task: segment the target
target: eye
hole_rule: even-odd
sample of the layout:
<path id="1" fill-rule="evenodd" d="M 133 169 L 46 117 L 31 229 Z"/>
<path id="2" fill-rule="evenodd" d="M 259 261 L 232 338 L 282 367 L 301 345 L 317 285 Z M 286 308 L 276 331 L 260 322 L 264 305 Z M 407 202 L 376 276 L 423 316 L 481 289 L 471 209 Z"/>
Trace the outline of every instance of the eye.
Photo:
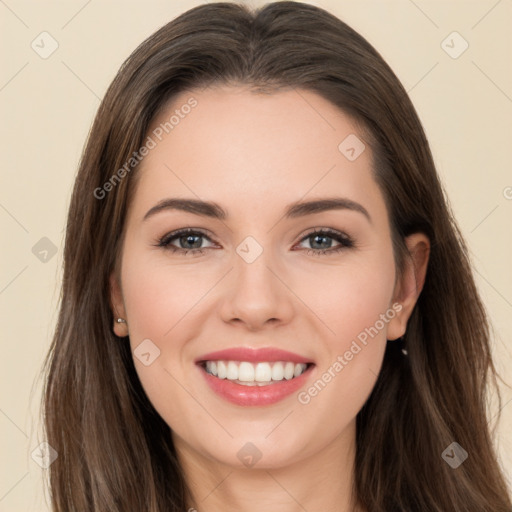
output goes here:
<path id="1" fill-rule="evenodd" d="M 353 239 L 344 233 L 328 228 L 314 228 L 314 230 L 312 231 L 301 240 L 301 242 L 308 241 L 314 247 L 307 250 L 307 255 L 327 255 L 335 253 L 351 248 L 355 246 Z M 333 248 L 332 243 L 333 239 L 339 243 L 339 245 Z"/>
<path id="2" fill-rule="evenodd" d="M 209 239 L 209 237 L 204 233 L 198 230 L 190 228 L 186 228 L 165 235 L 165 236 L 158 240 L 156 246 L 161 247 L 176 253 L 180 253 L 185 255 L 190 252 L 199 255 L 204 253 L 204 248 L 201 247 L 202 243 L 201 238 Z M 183 247 L 177 247 L 170 242 L 177 240 L 178 244 L 185 246 Z"/>
<path id="3" fill-rule="evenodd" d="M 314 228 L 306 236 L 302 238 L 301 243 L 308 240 L 312 246 L 320 246 L 307 249 L 307 255 L 326 255 L 336 253 L 351 248 L 355 246 L 353 239 L 344 233 L 328 228 Z M 199 230 L 191 228 L 185 228 L 168 234 L 157 240 L 156 246 L 161 247 L 174 253 L 179 253 L 185 255 L 191 253 L 195 255 L 202 255 L 208 247 L 202 247 L 202 239 L 206 239 L 211 241 L 210 237 L 203 232 Z M 338 242 L 338 246 L 332 247 L 332 240 Z M 175 241 L 183 247 L 176 247 L 173 242 Z"/>

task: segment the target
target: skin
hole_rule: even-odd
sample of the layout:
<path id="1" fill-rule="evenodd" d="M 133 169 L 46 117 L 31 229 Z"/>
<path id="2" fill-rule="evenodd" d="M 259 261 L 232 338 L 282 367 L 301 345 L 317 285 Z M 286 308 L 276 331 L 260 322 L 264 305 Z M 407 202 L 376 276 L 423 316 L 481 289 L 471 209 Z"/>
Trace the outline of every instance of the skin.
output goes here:
<path id="1" fill-rule="evenodd" d="M 132 352 L 145 339 L 150 339 L 162 352 L 149 367 L 134 357 L 137 372 L 147 396 L 169 427 L 194 500 L 192 504 L 200 511 L 297 511 L 302 510 L 347 511 L 356 509 L 351 496 L 355 450 L 355 418 L 371 392 L 381 368 L 386 342 L 401 337 L 424 282 L 430 243 L 424 234 L 413 234 L 406 240 L 411 256 L 401 276 L 395 270 L 388 215 L 382 194 L 371 174 L 372 157 L 369 145 L 355 161 L 349 161 L 337 148 L 350 133 L 365 141 L 356 124 L 345 114 L 317 94 L 303 90 L 284 90 L 270 95 L 256 94 L 241 86 L 224 86 L 180 93 L 154 122 L 150 132 L 193 96 L 199 103 L 144 159 L 139 170 L 137 188 L 127 214 L 120 269 L 110 277 L 113 313 L 128 322 L 113 325 L 117 336 L 129 336 Z M 296 393 L 275 404 L 255 407 L 234 406 L 208 388 L 193 359 L 209 352 L 237 346 L 282 348 L 308 357 L 316 365 L 304 389 L 308 388 L 349 349 L 353 340 L 399 302 L 401 309 L 308 404 L 299 403 Z M 368 211 L 371 221 L 359 212 L 347 209 L 333 210 L 291 219 L 282 218 L 286 206 L 297 201 L 334 196 L 355 200 Z M 145 213 L 164 198 L 189 198 L 216 201 L 230 214 L 222 221 L 177 210 L 165 210 L 143 220 Z M 187 226 L 208 232 L 196 242 L 204 249 L 203 254 L 177 254 L 155 245 L 162 236 Z M 317 228 L 330 228 L 353 237 L 356 246 L 318 256 L 306 253 L 307 249 L 336 248 L 341 243 L 331 237 L 324 241 L 307 236 Z M 256 260 L 249 264 L 235 250 L 247 236 L 252 236 L 264 250 Z M 236 455 L 250 441 L 263 455 L 253 467 L 246 467 Z M 183 249 L 196 247 L 193 242 L 174 237 L 171 245 Z"/>

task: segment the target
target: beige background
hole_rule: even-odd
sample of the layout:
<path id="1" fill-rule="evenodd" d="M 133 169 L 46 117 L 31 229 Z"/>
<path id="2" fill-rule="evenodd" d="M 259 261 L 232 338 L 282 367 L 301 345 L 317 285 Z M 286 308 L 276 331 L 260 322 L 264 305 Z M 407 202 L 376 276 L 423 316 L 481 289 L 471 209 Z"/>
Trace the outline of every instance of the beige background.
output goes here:
<path id="1" fill-rule="evenodd" d="M 66 212 L 79 156 L 99 101 L 124 59 L 140 42 L 173 17 L 202 2 L 196 1 L 127 2 L 74 0 L 65 2 L 2 0 L 0 4 L 2 57 L 0 70 L 1 150 L 0 226 L 3 239 L 0 270 L 0 294 L 2 339 L 0 417 L 1 446 L 0 511 L 47 511 L 42 488 L 43 471 L 31 457 L 31 452 L 41 443 L 39 412 L 41 385 L 38 373 L 52 336 L 58 303 Z M 457 218 L 471 250 L 477 281 L 495 327 L 494 349 L 497 367 L 505 378 L 512 370 L 511 338 L 512 288 L 510 223 L 512 210 L 511 140 L 512 126 L 511 20 L 512 4 L 511 0 L 459 1 L 406 0 L 388 1 L 325 1 L 309 2 L 328 9 L 366 37 L 386 59 L 410 93 L 428 135 L 434 156 Z M 496 434 L 500 458 L 510 481 L 512 474 L 512 390 L 503 387 L 502 419 Z M 470 44 L 467 50 L 454 60 L 442 49 L 441 42 L 455 30 Z M 58 42 L 58 49 L 45 60 L 30 45 L 45 30 Z M 48 253 L 44 262 L 31 249 L 45 236 L 56 246 L 56 254 Z M 457 52 L 463 42 L 452 37 L 446 42 Z M 50 48 L 50 40 L 46 38 L 45 49 Z M 471 446 L 465 447 L 471 458 Z"/>

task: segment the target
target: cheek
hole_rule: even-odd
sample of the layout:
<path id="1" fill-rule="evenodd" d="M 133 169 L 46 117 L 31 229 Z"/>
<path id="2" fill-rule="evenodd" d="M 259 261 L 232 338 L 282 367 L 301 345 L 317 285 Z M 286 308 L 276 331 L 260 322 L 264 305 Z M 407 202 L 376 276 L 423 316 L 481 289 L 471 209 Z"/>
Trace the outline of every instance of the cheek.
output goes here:
<path id="1" fill-rule="evenodd" d="M 332 423 L 327 428 L 332 436 L 336 436 L 340 429 L 356 416 L 372 391 L 381 367 L 386 345 L 387 325 L 396 313 L 391 304 L 394 288 L 394 261 L 391 253 L 361 261 L 357 264 L 340 267 L 334 273 L 332 268 L 315 274 L 315 278 L 308 281 L 308 287 L 312 289 L 314 283 L 316 292 L 311 294 L 308 304 L 328 328 L 319 341 L 324 346 L 318 351 L 323 355 L 316 369 L 316 374 L 310 386 L 302 390 L 297 397 L 305 418 L 319 418 L 331 414 Z"/>
<path id="2" fill-rule="evenodd" d="M 394 290 L 395 269 L 392 251 L 381 251 L 362 256 L 356 255 L 338 265 L 318 266 L 315 272 L 300 272 L 296 280 L 295 289 L 300 297 L 305 297 L 305 301 L 313 313 L 320 319 L 327 329 L 322 328 L 325 342 L 329 345 L 329 352 L 346 350 L 350 344 L 361 333 L 375 325 L 381 314 L 385 314 L 390 308 Z M 385 339 L 387 323 L 383 325 L 379 322 L 378 327 Z"/>
<path id="3" fill-rule="evenodd" d="M 134 252 L 122 263 L 127 270 L 123 278 L 123 289 L 127 314 L 130 320 L 130 335 L 139 338 L 149 338 L 162 341 L 173 337 L 175 326 L 186 316 L 189 321 L 189 314 L 194 315 L 194 307 L 202 295 L 207 292 L 209 280 L 198 278 L 192 267 L 170 266 L 155 258 L 142 253 L 138 255 Z"/>
<path id="4" fill-rule="evenodd" d="M 205 296 L 215 280 L 204 273 L 199 273 L 190 266 L 167 265 L 149 258 L 146 254 L 127 247 L 123 261 L 124 271 L 122 275 L 124 300 L 129 324 L 130 343 L 137 374 L 147 397 L 158 412 L 175 431 L 186 433 L 190 428 L 190 421 L 204 421 L 204 410 L 192 400 L 183 385 L 192 378 L 191 351 L 194 339 L 198 337 L 202 323 L 196 317 L 201 314 L 201 297 Z M 143 353 L 150 353 L 149 360 L 150 364 L 146 366 L 136 355 L 143 351 L 138 349 L 144 341 L 146 348 Z M 186 405 L 187 419 L 183 414 Z"/>

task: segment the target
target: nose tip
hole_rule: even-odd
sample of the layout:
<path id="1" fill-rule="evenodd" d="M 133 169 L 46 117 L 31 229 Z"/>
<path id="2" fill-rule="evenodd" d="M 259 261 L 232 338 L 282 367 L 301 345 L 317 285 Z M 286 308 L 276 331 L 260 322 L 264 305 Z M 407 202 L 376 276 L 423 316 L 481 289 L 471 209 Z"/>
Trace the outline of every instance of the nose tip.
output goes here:
<path id="1" fill-rule="evenodd" d="M 245 319 L 239 318 L 233 318 L 232 321 L 234 323 L 240 323 L 245 324 L 248 330 L 252 332 L 255 332 L 262 328 L 260 326 L 267 324 L 275 324 L 279 322 L 278 318 L 273 317 L 266 320 L 262 319 L 260 322 L 255 319 L 246 317 Z"/>

